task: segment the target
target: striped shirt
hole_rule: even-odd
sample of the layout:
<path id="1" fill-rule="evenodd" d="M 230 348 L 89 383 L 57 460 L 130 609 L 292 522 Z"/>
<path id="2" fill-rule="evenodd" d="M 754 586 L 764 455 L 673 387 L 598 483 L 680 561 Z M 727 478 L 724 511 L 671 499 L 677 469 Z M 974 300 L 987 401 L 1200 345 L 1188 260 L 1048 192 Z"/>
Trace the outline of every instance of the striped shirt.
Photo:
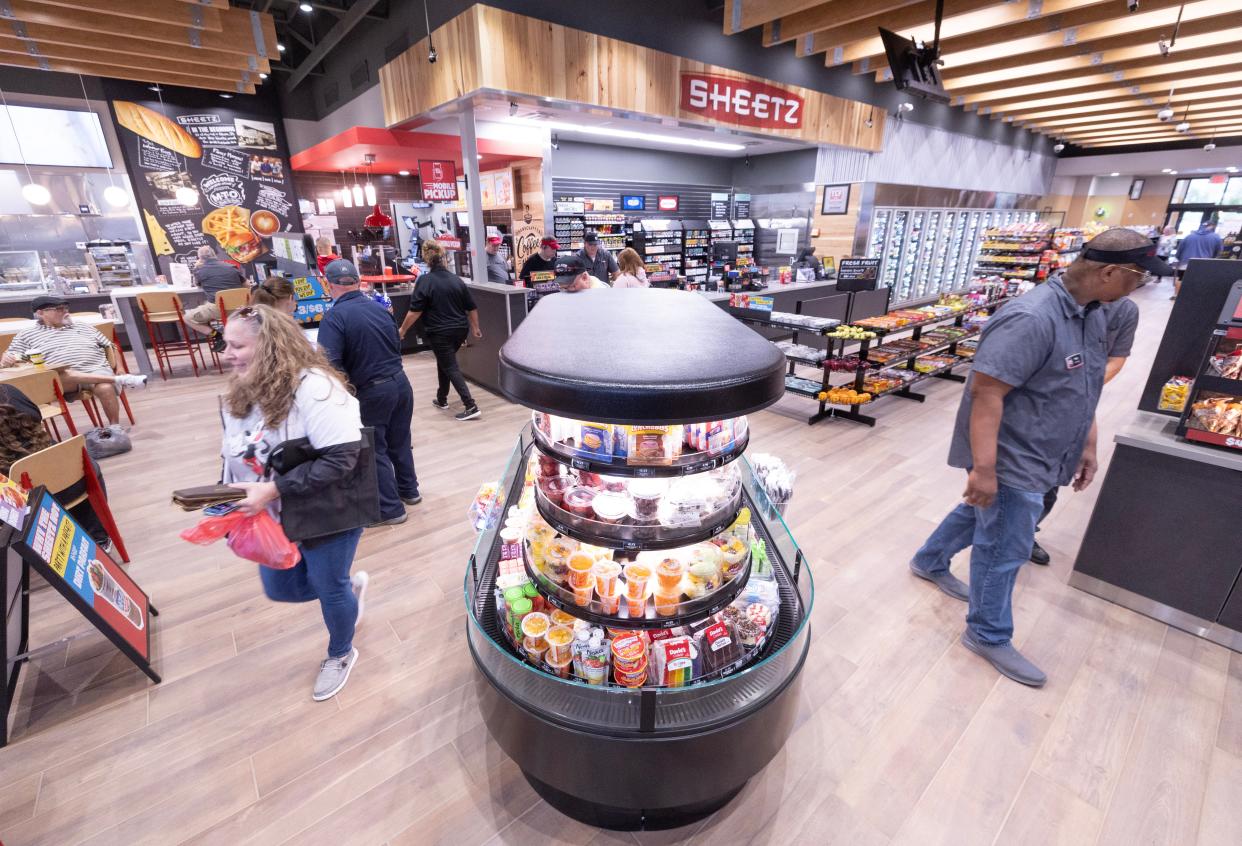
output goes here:
<path id="1" fill-rule="evenodd" d="M 9 352 L 16 356 L 23 356 L 32 349 L 42 351 L 46 363 L 53 365 L 65 365 L 72 369 L 90 372 L 112 373 L 104 351 L 111 346 L 110 341 L 92 326 L 70 324 L 57 328 L 40 324 L 17 333 L 9 348 Z"/>

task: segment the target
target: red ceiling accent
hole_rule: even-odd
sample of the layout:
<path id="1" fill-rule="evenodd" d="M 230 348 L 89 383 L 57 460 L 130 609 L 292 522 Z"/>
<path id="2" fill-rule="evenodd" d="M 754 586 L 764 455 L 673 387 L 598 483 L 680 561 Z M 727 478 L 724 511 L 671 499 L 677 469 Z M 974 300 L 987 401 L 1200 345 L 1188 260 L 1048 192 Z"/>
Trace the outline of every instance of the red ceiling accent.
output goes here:
<path id="1" fill-rule="evenodd" d="M 460 137 L 453 135 L 403 131 L 366 127 L 354 127 L 296 154 L 291 157 L 292 170 L 334 172 L 356 168 L 363 172 L 364 155 L 370 153 L 377 157 L 371 171 L 382 174 L 395 174 L 402 170 L 416 171 L 419 159 L 453 159 L 460 169 L 462 165 Z M 542 146 L 538 144 L 479 138 L 477 144 L 482 158 L 479 162 L 480 170 L 502 168 L 517 160 L 542 157 Z"/>

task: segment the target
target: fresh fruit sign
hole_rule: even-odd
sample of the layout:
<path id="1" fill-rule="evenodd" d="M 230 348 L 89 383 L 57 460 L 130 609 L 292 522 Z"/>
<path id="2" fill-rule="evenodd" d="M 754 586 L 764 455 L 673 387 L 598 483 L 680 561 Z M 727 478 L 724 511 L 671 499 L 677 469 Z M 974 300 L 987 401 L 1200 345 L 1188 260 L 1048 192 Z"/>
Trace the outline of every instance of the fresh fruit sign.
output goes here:
<path id="1" fill-rule="evenodd" d="M 683 111 L 699 115 L 722 123 L 769 129 L 797 129 L 802 127 L 805 103 L 801 96 L 782 88 L 753 80 L 695 72 L 682 72 L 681 77 L 680 106 Z"/>

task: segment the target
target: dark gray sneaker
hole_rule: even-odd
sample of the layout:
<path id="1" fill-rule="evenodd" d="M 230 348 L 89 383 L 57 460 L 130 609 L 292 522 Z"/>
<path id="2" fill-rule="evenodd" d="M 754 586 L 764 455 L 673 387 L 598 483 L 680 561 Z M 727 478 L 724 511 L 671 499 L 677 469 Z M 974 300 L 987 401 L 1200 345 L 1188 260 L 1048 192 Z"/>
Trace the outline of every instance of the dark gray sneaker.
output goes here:
<path id="1" fill-rule="evenodd" d="M 352 668 L 356 664 L 359 654 L 355 647 L 349 655 L 338 658 L 328 658 L 323 661 L 314 686 L 313 695 L 314 701 L 324 701 L 334 696 L 345 686 Z"/>
<path id="2" fill-rule="evenodd" d="M 442 411 L 447 409 L 448 405 L 447 401 L 442 402 L 437 399 L 433 398 L 432 403 L 433 407 L 437 409 Z"/>
<path id="3" fill-rule="evenodd" d="M 1041 670 L 1020 654 L 1012 644 L 994 645 L 982 642 L 967 628 L 961 636 L 961 643 L 971 651 L 981 656 L 1003 675 L 1022 684 L 1033 687 L 1041 687 L 1046 683 L 1047 677 Z"/>
<path id="4" fill-rule="evenodd" d="M 917 576 L 933 583 L 944 593 L 965 603 L 969 598 L 969 590 L 968 585 L 956 577 L 948 569 L 942 573 L 931 573 L 918 568 L 912 561 L 909 566 L 912 572 Z"/>
<path id="5" fill-rule="evenodd" d="M 1038 565 L 1046 566 L 1050 564 L 1050 554 L 1037 542 L 1033 542 L 1032 550 L 1030 556 L 1030 561 Z"/>
<path id="6" fill-rule="evenodd" d="M 476 405 L 472 405 L 455 415 L 455 419 L 459 421 L 463 421 L 475 419 L 481 416 L 480 410 Z"/>
<path id="7" fill-rule="evenodd" d="M 408 519 L 408 513 L 404 511 L 399 515 L 369 524 L 369 528 L 399 525 L 405 523 Z"/>

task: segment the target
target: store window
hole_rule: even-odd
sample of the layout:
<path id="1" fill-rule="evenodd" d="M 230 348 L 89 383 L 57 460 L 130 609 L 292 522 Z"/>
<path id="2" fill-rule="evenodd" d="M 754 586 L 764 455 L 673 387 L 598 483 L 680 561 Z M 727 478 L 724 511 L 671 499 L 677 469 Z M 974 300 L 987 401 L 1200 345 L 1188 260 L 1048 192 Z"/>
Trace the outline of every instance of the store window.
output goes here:
<path id="1" fill-rule="evenodd" d="M 1242 177 L 1234 177 L 1229 180 L 1221 205 L 1234 206 L 1242 206 Z"/>
<path id="2" fill-rule="evenodd" d="M 1190 180 L 1186 179 L 1180 179 L 1176 181 L 1170 203 L 1172 205 L 1178 205 L 1184 203 L 1188 187 Z"/>
<path id="3" fill-rule="evenodd" d="M 1198 204 L 1217 205 L 1221 204 L 1227 186 L 1225 181 L 1214 182 L 1209 178 L 1190 179 L 1184 202 L 1186 204 Z"/>

